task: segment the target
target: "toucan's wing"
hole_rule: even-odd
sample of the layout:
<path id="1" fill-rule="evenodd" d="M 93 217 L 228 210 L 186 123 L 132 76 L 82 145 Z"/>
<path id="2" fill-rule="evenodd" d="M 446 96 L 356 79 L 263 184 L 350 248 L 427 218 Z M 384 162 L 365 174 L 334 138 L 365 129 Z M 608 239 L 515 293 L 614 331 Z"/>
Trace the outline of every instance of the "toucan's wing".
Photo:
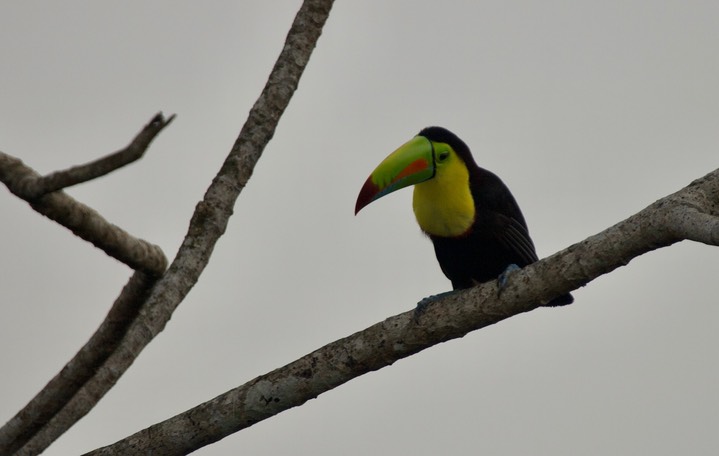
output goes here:
<path id="1" fill-rule="evenodd" d="M 476 219 L 481 223 L 482 231 L 489 234 L 504 251 L 500 253 L 501 261 L 512 261 L 502 266 L 506 267 L 513 263 L 522 268 L 538 260 L 534 246 L 528 232 L 524 218 L 516 201 L 507 187 L 493 172 L 475 166 L 471 172 L 470 187 L 477 211 Z"/>
<path id="2" fill-rule="evenodd" d="M 521 267 L 539 261 L 533 243 L 525 226 L 519 221 L 514 218 L 501 214 L 495 214 L 496 218 L 496 223 L 494 233 L 499 243 L 506 249 L 514 253 L 523 264 L 516 264 Z"/>

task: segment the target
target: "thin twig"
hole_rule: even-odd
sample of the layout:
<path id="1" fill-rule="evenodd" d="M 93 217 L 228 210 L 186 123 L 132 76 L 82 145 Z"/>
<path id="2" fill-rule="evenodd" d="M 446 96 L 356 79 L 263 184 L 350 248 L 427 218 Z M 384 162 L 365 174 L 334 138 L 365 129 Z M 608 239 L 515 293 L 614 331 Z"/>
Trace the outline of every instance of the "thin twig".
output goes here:
<path id="1" fill-rule="evenodd" d="M 649 251 L 670 245 L 681 240 L 674 228 L 664 223 L 674 210 L 693 209 L 680 201 L 693 192 L 711 194 L 711 203 L 700 207 L 710 218 L 704 220 L 715 232 L 719 221 L 719 169 L 675 194 L 656 202 L 640 212 L 600 233 L 512 274 L 500 296 L 495 281 L 448 295 L 433 302 L 418 316 L 414 310 L 391 317 L 362 331 L 327 345 L 297 360 L 167 420 L 149 427 L 111 445 L 90 452 L 85 456 L 116 456 L 132 452 L 136 454 L 184 455 L 291 408 L 298 406 L 362 374 L 380 369 L 436 344 L 464 336 L 469 332 L 531 310 L 559 295 L 569 292 Z M 716 237 L 712 245 L 719 243 Z"/>
<path id="2" fill-rule="evenodd" d="M 224 233 L 235 202 L 249 179 L 265 147 L 272 137 L 278 122 L 293 95 L 330 12 L 333 0 L 305 0 L 296 16 L 281 52 L 262 92 L 252 109 L 228 157 L 193 214 L 187 234 L 171 266 L 154 286 L 137 319 L 132 323 L 121 343 L 105 363 L 60 412 L 52 418 L 16 455 L 30 455 L 40 453 L 77 421 L 94 407 L 134 361 L 148 343 L 163 330 L 173 312 L 197 281 L 208 262 L 217 240 Z"/>
<path id="3" fill-rule="evenodd" d="M 112 257 L 133 268 L 154 276 L 162 275 L 167 265 L 167 260 L 160 247 L 133 236 L 105 219 L 93 209 L 61 191 L 52 192 L 36 198 L 27 198 L 25 193 L 28 183 L 41 179 L 38 173 L 18 159 L 0 151 L 0 179 L 11 192 L 28 201 L 35 210 L 69 229 L 78 236 L 94 245 Z"/>
<path id="4" fill-rule="evenodd" d="M 88 381 L 116 348 L 147 297 L 148 292 L 155 280 L 140 272 L 135 272 L 121 292 L 101 325 L 89 340 L 75 356 L 28 404 L 0 429 L 0 455 L 7 456 L 15 453 L 74 397 L 79 389 Z"/>
<path id="5" fill-rule="evenodd" d="M 57 171 L 34 180 L 25 180 L 21 190 L 24 199 L 30 200 L 51 192 L 57 191 L 74 185 L 92 180 L 107 174 L 140 159 L 156 136 L 175 118 L 174 114 L 165 119 L 162 113 L 158 113 L 150 121 L 125 148 L 89 163 L 72 167 L 66 170 Z"/>

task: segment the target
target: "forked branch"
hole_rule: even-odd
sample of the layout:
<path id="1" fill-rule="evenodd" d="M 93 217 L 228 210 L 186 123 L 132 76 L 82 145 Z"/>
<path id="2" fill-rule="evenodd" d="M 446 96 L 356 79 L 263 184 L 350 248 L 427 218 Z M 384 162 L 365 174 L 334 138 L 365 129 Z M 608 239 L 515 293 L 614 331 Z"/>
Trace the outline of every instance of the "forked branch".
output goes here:
<path id="1" fill-rule="evenodd" d="M 99 160 L 63 171 L 52 173 L 44 177 L 18 159 L 0 151 L 0 179 L 13 194 L 25 200 L 38 212 L 71 230 L 74 234 L 91 243 L 112 257 L 133 268 L 153 276 L 160 276 L 167 267 L 167 260 L 161 249 L 155 245 L 131 235 L 122 229 L 109 222 L 93 209 L 64 193 L 59 189 L 101 176 L 140 158 L 156 135 L 171 122 L 174 116 L 166 119 L 158 113 L 143 129 L 127 147 Z"/>

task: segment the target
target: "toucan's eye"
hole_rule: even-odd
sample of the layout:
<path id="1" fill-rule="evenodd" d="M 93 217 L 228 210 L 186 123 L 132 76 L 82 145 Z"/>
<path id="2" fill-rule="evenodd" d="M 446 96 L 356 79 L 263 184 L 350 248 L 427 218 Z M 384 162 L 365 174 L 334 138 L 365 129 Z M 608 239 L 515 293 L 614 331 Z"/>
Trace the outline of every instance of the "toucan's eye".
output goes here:
<path id="1" fill-rule="evenodd" d="M 439 161 L 443 161 L 447 159 L 449 156 L 449 151 L 440 151 L 438 155 L 438 159 Z"/>

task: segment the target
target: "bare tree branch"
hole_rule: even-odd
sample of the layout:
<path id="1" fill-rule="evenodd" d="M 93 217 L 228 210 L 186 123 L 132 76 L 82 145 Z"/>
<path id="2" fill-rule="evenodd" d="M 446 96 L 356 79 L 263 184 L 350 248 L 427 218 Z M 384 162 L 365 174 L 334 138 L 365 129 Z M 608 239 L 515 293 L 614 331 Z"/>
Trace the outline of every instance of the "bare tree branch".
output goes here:
<path id="1" fill-rule="evenodd" d="M 141 305 L 146 299 L 148 292 L 155 280 L 141 272 L 135 272 L 118 297 L 101 325 L 89 340 L 75 356 L 25 407 L 0 429 L 0 455 L 11 455 L 20 448 L 69 402 L 117 347 L 131 322 L 135 319 Z"/>
<path id="2" fill-rule="evenodd" d="M 141 158 L 155 137 L 175 118 L 174 114 L 165 119 L 162 113 L 158 113 L 150 121 L 137 135 L 128 146 L 104 157 L 86 164 L 72 167 L 66 170 L 58 171 L 37 179 L 23 179 L 18 189 L 23 199 L 30 200 L 35 199 L 44 194 L 56 191 L 106 175 Z"/>
<path id="3" fill-rule="evenodd" d="M 33 169 L 23 164 L 20 160 L 0 151 L 0 179 L 13 194 L 25 200 L 38 212 L 71 230 L 74 234 L 91 243 L 112 257 L 136 270 L 155 276 L 161 275 L 167 266 L 167 260 L 161 249 L 157 246 L 135 237 L 105 219 L 89 206 L 79 202 L 62 191 L 55 190 L 100 176 L 140 158 L 152 140 L 175 116 L 166 120 L 158 113 L 125 149 L 92 163 L 42 177 Z"/>
<path id="4" fill-rule="evenodd" d="M 87 453 L 93 456 L 104 456 L 128 454 L 179 455 L 186 454 L 286 410 L 300 405 L 362 374 L 382 368 L 433 345 L 463 336 L 469 332 L 498 322 L 511 316 L 530 311 L 557 296 L 571 291 L 649 251 L 673 244 L 694 233 L 712 233 L 700 236 L 705 243 L 719 245 L 719 168 L 678 192 L 654 203 L 642 211 L 604 231 L 510 275 L 508 286 L 499 293 L 495 281 L 451 294 L 431 303 L 421 314 L 410 311 L 389 318 L 362 331 L 327 345 L 285 366 L 275 370 L 183 413 L 145 429 L 112 445 Z"/>
<path id="5" fill-rule="evenodd" d="M 333 0 L 305 0 L 297 14 L 266 85 L 251 111 L 229 155 L 193 214 L 187 234 L 172 264 L 151 290 L 147 299 L 140 310 L 139 316 L 131 325 L 120 344 L 95 374 L 59 412 L 15 454 L 28 455 L 40 453 L 93 407 L 125 372 L 148 343 L 163 329 L 173 312 L 196 282 L 208 262 L 216 242 L 225 230 L 236 200 L 251 176 L 255 165 L 273 135 L 279 120 L 296 89 L 329 14 Z M 59 192 L 44 196 L 39 200 L 63 193 Z"/>

